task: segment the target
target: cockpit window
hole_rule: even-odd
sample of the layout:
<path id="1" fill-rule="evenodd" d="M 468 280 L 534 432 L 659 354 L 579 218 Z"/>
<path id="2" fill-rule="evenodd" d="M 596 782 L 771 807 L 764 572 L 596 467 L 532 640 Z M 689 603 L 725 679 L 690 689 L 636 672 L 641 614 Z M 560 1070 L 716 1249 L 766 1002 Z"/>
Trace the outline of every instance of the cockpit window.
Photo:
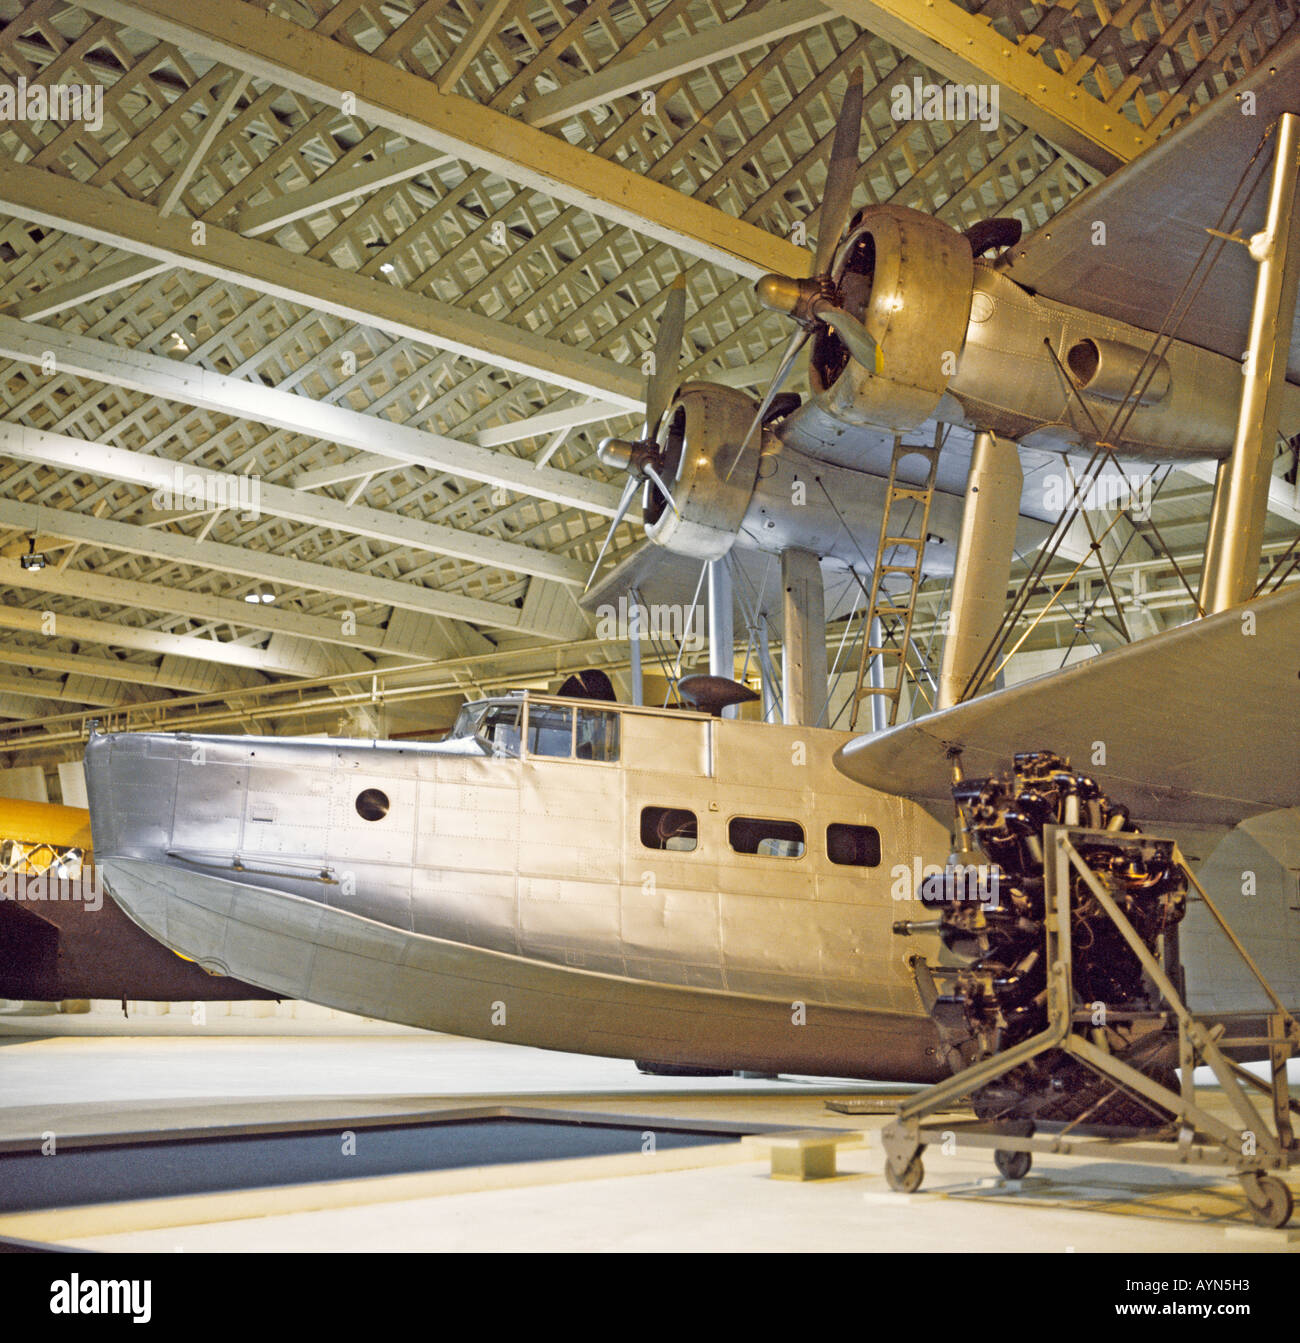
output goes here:
<path id="1" fill-rule="evenodd" d="M 573 728 L 573 709 L 564 707 L 531 704 L 529 708 L 527 733 L 529 754 L 536 756 L 561 757 L 566 758 L 572 756 Z"/>
<path id="2" fill-rule="evenodd" d="M 520 745 L 520 703 L 481 701 L 464 706 L 460 712 L 446 741 L 474 742 L 486 754 L 496 757 L 518 757 Z"/>
<path id="3" fill-rule="evenodd" d="M 527 710 L 527 752 L 533 756 L 613 763 L 620 759 L 620 714 L 608 708 L 559 706 L 529 702 Z M 464 743 L 459 753 L 475 753 L 474 747 L 493 757 L 518 757 L 521 752 L 521 721 L 524 710 L 524 700 L 487 700 L 463 706 L 446 741 Z"/>
<path id="4" fill-rule="evenodd" d="M 517 704 L 488 704 L 485 709 L 475 731 L 476 736 L 494 756 L 518 756 L 520 745 L 520 728 L 519 724 L 520 708 Z"/>
<path id="5" fill-rule="evenodd" d="M 461 708 L 453 726 L 446 739 L 447 741 L 462 739 L 473 735 L 477 723 L 483 712 L 485 706 L 481 703 L 465 705 Z"/>

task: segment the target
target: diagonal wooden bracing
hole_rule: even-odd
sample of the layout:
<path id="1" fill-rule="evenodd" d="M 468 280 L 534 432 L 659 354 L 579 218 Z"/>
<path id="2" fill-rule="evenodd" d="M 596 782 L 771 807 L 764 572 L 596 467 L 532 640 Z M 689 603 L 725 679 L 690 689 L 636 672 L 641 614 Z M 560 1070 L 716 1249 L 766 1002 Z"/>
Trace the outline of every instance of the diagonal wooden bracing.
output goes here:
<path id="1" fill-rule="evenodd" d="M 509 643 L 564 636 L 564 619 L 537 621 L 545 587 L 592 559 L 617 489 L 594 460 L 599 437 L 636 428 L 640 354 L 651 346 L 665 287 L 682 272 L 690 295 L 682 371 L 754 386 L 784 328 L 755 305 L 748 278 L 761 269 L 800 270 L 803 254 L 784 240 L 799 222 L 815 237 L 826 149 L 849 70 L 868 75 L 858 202 L 892 201 L 934 212 L 959 228 L 995 213 L 1042 225 L 1126 147 L 1157 136 L 1269 53 L 1296 18 L 1292 0 L 1154 0 L 1027 7 L 1013 0 L 901 7 L 888 0 L 815 5 L 804 0 L 592 0 L 588 3 L 303 0 L 267 5 L 0 0 L 0 79 L 89 80 L 104 88 L 104 125 L 0 124 L 0 155 L 36 188 L 0 212 L 0 310 L 30 341 L 0 365 L 0 416 L 26 429 L 223 475 L 250 472 L 287 495 L 279 516 L 156 509 L 146 488 L 50 455 L 0 458 L 1 551 L 66 514 L 51 588 L 5 586 L 0 603 L 54 602 L 68 616 L 257 649 L 292 637 L 359 658 L 446 648 L 467 620 Z M 901 81 L 970 77 L 922 39 L 939 25 L 976 40 L 1005 96 L 997 128 L 896 122 L 889 92 Z M 114 683 L 148 685 L 159 655 L 89 643 L 90 659 L 133 668 Z M 358 617 L 362 642 L 329 641 L 342 607 Z M 72 670 L 77 655 L 31 642 L 49 672 Z M 197 686 L 195 664 L 170 656 L 168 676 Z M 269 582 L 276 605 L 247 607 L 242 596 Z M 397 614 L 427 623 L 418 636 L 395 635 Z M 188 243 L 196 220 L 221 254 Z M 31 362 L 37 349 L 57 352 L 53 374 Z"/>
<path id="2" fill-rule="evenodd" d="M 1001 110 L 1098 171 L 1108 173 L 1155 141 L 1149 134 L 1113 112 L 1066 77 L 1044 66 L 1032 49 L 1007 40 L 994 27 L 951 0 L 929 0 L 922 6 L 902 0 L 827 0 L 834 10 L 888 39 L 895 47 L 916 57 L 943 79 L 960 84 L 987 84 L 992 73 L 999 88 Z"/>
<path id="3" fill-rule="evenodd" d="M 117 385 L 255 419 L 319 439 L 360 447 L 381 448 L 385 456 L 427 467 L 442 469 L 509 489 L 517 489 L 612 516 L 617 503 L 613 487 L 546 468 L 540 469 L 474 444 L 456 442 L 333 405 L 323 405 L 311 399 L 163 358 L 65 333 L 57 333 L 10 318 L 0 317 L 0 355 L 41 365 L 47 351 L 56 350 L 55 367 Z"/>
<path id="4" fill-rule="evenodd" d="M 192 0 L 181 14 L 160 0 L 86 0 L 82 7 L 234 68 L 243 69 L 324 103 L 346 103 L 360 116 L 413 142 L 465 158 L 500 176 L 754 279 L 768 270 L 788 270 L 804 259 L 794 248 L 711 208 L 628 173 L 621 165 L 583 155 L 563 141 L 515 122 L 469 99 L 443 92 L 391 65 L 347 51 L 341 45 L 238 0 Z"/>
<path id="5" fill-rule="evenodd" d="M 0 561 L 0 583 L 22 589 L 86 599 L 127 608 L 161 612 L 213 621 L 238 629 L 255 629 L 385 656 L 424 660 L 435 650 L 426 645 L 391 638 L 379 627 L 358 623 L 355 635 L 346 635 L 344 622 L 275 607 L 152 582 L 145 583 L 95 572 L 59 570 L 56 566 L 34 571 L 23 570 L 12 560 Z"/>
<path id="6" fill-rule="evenodd" d="M 476 535 L 438 524 L 355 505 L 344 505 L 334 499 L 233 474 L 178 464 L 155 456 L 0 421 L 0 453 L 22 460 L 41 462 L 79 474 L 86 474 L 147 487 L 156 499 L 176 497 L 177 502 L 159 507 L 183 509 L 186 492 L 248 516 L 259 513 L 351 533 L 438 554 L 447 554 L 543 578 L 578 584 L 585 578 L 581 564 L 544 551 Z"/>
<path id="7" fill-rule="evenodd" d="M 455 311 L 435 299 L 418 298 L 388 285 L 208 225 L 197 235 L 188 220 L 164 218 L 164 212 L 25 165 L 0 163 L 0 207 L 13 216 L 138 253 L 154 262 L 177 266 L 370 325 L 390 334 L 472 356 L 512 372 L 589 395 L 613 399 L 635 410 L 640 404 L 638 379 L 631 371 L 464 311 Z"/>
<path id="8" fill-rule="evenodd" d="M 958 83 L 997 83 L 1002 111 L 1101 174 L 1110 173 L 1145 149 L 1191 107 L 1222 90 L 1226 73 L 1245 74 L 1295 18 L 1293 6 L 1268 3 L 1225 6 L 1205 0 L 1175 3 L 1129 3 L 1113 9 L 1080 5 L 1029 7 L 999 0 L 969 7 L 947 0 L 827 0 L 828 7 L 883 37 L 945 79 Z"/>
<path id="9" fill-rule="evenodd" d="M 312 562 L 191 537 L 162 528 L 125 523 L 66 510 L 49 509 L 0 497 L 0 526 L 35 534 L 39 530 L 108 550 L 149 556 L 183 564 L 195 564 L 271 584 L 332 594 L 359 603 L 398 608 L 500 629 L 525 629 L 521 610 L 422 587 L 416 583 L 335 568 Z M 529 631 L 549 634 L 549 627 Z"/>

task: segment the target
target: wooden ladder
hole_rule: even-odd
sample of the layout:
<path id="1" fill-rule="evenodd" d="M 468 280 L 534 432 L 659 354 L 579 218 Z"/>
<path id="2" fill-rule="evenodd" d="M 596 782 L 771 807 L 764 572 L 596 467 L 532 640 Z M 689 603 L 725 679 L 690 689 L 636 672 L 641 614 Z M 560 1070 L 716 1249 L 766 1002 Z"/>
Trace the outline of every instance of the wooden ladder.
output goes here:
<path id="1" fill-rule="evenodd" d="M 863 700 L 882 695 L 889 703 L 888 724 L 895 725 L 906 675 L 916 599 L 922 579 L 923 562 L 940 451 L 939 447 L 907 444 L 895 436 L 874 569 L 868 599 L 850 726 L 855 729 Z M 913 485 L 898 482 L 899 463 L 911 455 L 926 459 L 927 471 L 923 484 Z M 868 684 L 871 662 L 879 656 L 884 672 L 882 686 Z M 887 579 L 905 579 L 905 587 L 893 592 L 886 589 Z M 879 620 L 880 644 L 874 643 L 871 634 Z M 910 505 L 911 517 L 905 516 Z"/>

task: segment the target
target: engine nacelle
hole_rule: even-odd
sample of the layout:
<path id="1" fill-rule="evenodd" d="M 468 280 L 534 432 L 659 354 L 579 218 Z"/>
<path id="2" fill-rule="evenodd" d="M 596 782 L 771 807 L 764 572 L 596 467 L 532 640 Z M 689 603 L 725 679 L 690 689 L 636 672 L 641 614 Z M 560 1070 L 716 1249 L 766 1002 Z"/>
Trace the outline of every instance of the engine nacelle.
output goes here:
<path id="1" fill-rule="evenodd" d="M 844 422 L 898 431 L 914 428 L 933 416 L 953 373 L 966 336 L 972 297 L 974 266 L 969 240 L 947 224 L 915 210 L 889 205 L 863 209 L 855 217 L 834 274 L 846 310 L 862 321 L 883 352 L 883 370 L 877 373 L 857 363 L 833 331 L 820 328 L 814 341 L 810 376 L 813 394 L 826 410 Z"/>
<path id="2" fill-rule="evenodd" d="M 663 422 L 660 439 L 664 455 L 663 476 L 679 511 L 675 512 L 652 482 L 648 483 L 642 507 L 646 535 L 655 543 L 675 552 L 701 560 L 719 559 L 731 550 L 755 489 L 762 435 L 758 430 L 745 443 L 758 403 L 740 391 L 713 383 L 693 382 L 682 385 Z"/>

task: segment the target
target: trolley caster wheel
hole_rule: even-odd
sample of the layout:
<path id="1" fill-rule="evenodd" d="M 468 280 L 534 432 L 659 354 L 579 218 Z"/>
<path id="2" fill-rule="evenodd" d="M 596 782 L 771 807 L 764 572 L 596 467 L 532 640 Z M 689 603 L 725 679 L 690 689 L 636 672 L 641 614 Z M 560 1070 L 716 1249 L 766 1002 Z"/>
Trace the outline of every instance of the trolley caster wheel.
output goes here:
<path id="1" fill-rule="evenodd" d="M 1016 1181 L 1023 1179 L 1030 1171 L 1032 1164 L 1032 1153 L 1027 1152 L 996 1150 L 994 1155 L 995 1166 L 1004 1179 Z"/>
<path id="2" fill-rule="evenodd" d="M 920 1187 L 924 1178 L 924 1168 L 920 1153 L 914 1155 L 901 1175 L 896 1172 L 892 1161 L 887 1160 L 885 1164 L 885 1176 L 890 1188 L 898 1192 L 909 1194 L 916 1192 Z"/>
<path id="3" fill-rule="evenodd" d="M 1262 1205 L 1251 1199 L 1250 1207 L 1252 1216 L 1258 1224 L 1276 1229 L 1284 1227 L 1291 1218 L 1294 1204 L 1291 1189 L 1281 1180 L 1272 1176 L 1262 1176 L 1257 1179 L 1254 1192 L 1264 1200 Z M 1248 1187 L 1248 1198 L 1251 1192 Z"/>

